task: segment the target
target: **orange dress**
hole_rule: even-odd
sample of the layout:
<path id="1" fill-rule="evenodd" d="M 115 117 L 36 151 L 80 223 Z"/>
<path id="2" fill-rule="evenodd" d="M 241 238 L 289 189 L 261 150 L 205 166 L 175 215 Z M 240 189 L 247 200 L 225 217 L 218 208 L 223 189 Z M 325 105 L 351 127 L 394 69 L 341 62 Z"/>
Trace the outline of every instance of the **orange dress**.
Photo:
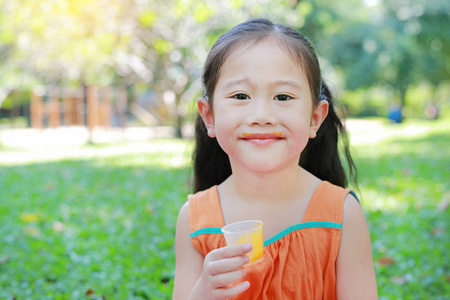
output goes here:
<path id="1" fill-rule="evenodd" d="M 336 186 L 324 181 L 317 188 L 312 197 L 301 222 L 284 230 L 264 241 L 264 257 L 263 261 L 247 267 L 247 273 L 244 279 L 250 281 L 250 289 L 233 299 L 336 299 L 336 263 L 340 242 L 344 199 L 349 192 L 354 195 L 353 191 Z M 221 230 L 224 225 L 224 221 L 216 185 L 209 189 L 189 196 L 189 217 L 191 241 L 196 249 L 205 256 L 213 250 L 227 245 Z"/>

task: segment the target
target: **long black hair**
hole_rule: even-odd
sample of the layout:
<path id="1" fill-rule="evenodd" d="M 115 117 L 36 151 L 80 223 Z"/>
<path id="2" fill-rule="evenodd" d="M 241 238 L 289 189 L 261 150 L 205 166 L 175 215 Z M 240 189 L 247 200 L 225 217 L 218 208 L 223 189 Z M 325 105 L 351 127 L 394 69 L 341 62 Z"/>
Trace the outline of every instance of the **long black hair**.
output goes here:
<path id="1" fill-rule="evenodd" d="M 213 111 L 213 96 L 215 87 L 218 81 L 221 67 L 233 49 L 244 44 L 253 45 L 269 37 L 275 37 L 297 62 L 302 66 L 308 80 L 315 107 L 320 100 L 326 100 L 329 104 L 328 114 L 317 133 L 316 137 L 309 140 L 300 157 L 299 164 L 303 168 L 319 178 L 340 186 L 346 187 L 348 180 L 339 156 L 338 147 L 338 136 L 342 139 L 343 153 L 348 163 L 350 175 L 356 185 L 356 168 L 350 154 L 346 129 L 335 111 L 332 94 L 322 79 L 318 59 L 314 49 L 309 41 L 303 36 L 291 28 L 280 24 L 274 24 L 270 21 L 265 19 L 255 19 L 240 24 L 230 30 L 220 37 L 213 46 L 207 58 L 204 68 L 202 80 L 204 89 L 204 97 L 208 99 L 209 106 Z M 232 171 L 228 156 L 222 149 L 215 138 L 211 138 L 207 135 L 207 131 L 201 116 L 197 115 L 195 126 L 195 133 L 196 145 L 193 157 L 194 161 L 194 192 L 204 190 L 221 183 L 231 175 Z"/>

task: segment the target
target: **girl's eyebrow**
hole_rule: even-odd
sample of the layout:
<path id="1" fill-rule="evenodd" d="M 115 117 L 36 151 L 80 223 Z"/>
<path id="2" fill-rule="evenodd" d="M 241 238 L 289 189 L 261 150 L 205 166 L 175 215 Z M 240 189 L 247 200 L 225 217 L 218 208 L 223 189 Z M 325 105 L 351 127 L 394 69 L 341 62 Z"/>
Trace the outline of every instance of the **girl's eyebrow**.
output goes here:
<path id="1" fill-rule="evenodd" d="M 272 86 L 286 86 L 284 85 L 290 86 L 294 88 L 301 88 L 301 86 L 296 81 L 292 80 L 277 80 L 279 81 L 275 81 L 270 84 Z"/>
<path id="2" fill-rule="evenodd" d="M 225 90 L 231 87 L 236 85 L 245 84 L 253 88 L 255 87 L 255 85 L 250 79 L 246 78 L 243 79 L 231 80 L 227 82 L 224 84 L 222 89 Z"/>
<path id="3" fill-rule="evenodd" d="M 255 88 L 255 84 L 250 80 L 247 78 L 244 79 L 230 80 L 223 85 L 223 90 L 225 90 L 233 86 L 243 84 L 249 85 L 250 87 Z M 270 83 L 270 86 L 290 86 L 294 88 L 301 88 L 300 84 L 293 80 L 280 80 Z"/>

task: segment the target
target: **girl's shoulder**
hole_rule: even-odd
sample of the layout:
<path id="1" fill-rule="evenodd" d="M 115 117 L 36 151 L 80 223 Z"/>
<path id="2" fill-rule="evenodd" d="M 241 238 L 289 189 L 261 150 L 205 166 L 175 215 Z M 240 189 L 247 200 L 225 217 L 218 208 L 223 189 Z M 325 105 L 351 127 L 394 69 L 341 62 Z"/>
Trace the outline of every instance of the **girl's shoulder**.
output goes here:
<path id="1" fill-rule="evenodd" d="M 204 211 L 208 212 L 216 206 L 215 201 L 216 198 L 218 202 L 217 191 L 217 186 L 210 187 L 211 188 L 188 195 L 188 199 L 183 205 L 180 209 L 178 216 L 178 222 L 183 224 L 183 227 L 187 229 L 192 232 L 198 227 L 202 224 L 198 224 L 200 219 L 199 215 L 203 214 Z"/>
<path id="2" fill-rule="evenodd" d="M 344 298 L 367 299 L 377 299 L 377 291 L 375 275 L 373 264 L 370 236 L 368 228 L 362 208 L 358 200 L 354 195 L 349 193 L 345 198 L 343 210 L 343 217 L 341 239 L 339 250 L 339 254 L 336 262 L 337 286 L 338 296 Z M 349 287 L 348 282 L 354 283 Z"/>
<path id="3" fill-rule="evenodd" d="M 314 192 L 308 205 L 304 218 L 304 222 L 319 220 L 324 220 L 337 223 L 342 225 L 343 217 L 345 210 L 346 202 L 353 202 L 357 203 L 355 193 L 350 189 L 346 189 L 323 180 L 318 186 Z"/>
<path id="4" fill-rule="evenodd" d="M 199 213 L 205 211 L 217 210 L 220 206 L 220 202 L 218 194 L 218 190 L 216 185 L 211 187 L 211 188 L 188 195 L 188 200 L 189 210 L 194 213 Z"/>
<path id="5" fill-rule="evenodd" d="M 189 222 L 189 226 L 191 233 L 194 233 L 205 228 L 212 228 L 223 227 L 223 217 L 216 185 L 208 189 L 188 196 L 188 206 Z"/>

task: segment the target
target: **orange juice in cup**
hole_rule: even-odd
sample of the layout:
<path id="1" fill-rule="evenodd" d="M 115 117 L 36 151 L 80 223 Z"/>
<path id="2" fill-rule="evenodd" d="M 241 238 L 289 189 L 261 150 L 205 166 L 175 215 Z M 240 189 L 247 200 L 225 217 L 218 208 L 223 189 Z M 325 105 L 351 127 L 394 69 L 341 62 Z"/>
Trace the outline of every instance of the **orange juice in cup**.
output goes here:
<path id="1" fill-rule="evenodd" d="M 228 246 L 242 244 L 247 243 L 251 243 L 253 247 L 252 251 L 246 254 L 249 258 L 249 262 L 247 265 L 255 264 L 262 261 L 264 252 L 263 247 L 263 222 L 258 220 L 247 220 L 226 225 L 222 229 L 226 242 Z"/>

